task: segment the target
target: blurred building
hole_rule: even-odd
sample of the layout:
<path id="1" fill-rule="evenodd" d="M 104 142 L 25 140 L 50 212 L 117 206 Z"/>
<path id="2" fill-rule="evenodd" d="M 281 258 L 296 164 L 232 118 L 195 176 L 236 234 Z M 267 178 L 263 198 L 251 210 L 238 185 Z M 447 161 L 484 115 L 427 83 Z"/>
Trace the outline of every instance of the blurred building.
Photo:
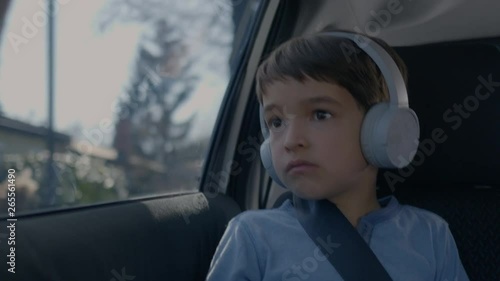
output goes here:
<path id="1" fill-rule="evenodd" d="M 32 152 L 38 152 L 46 150 L 47 146 L 47 141 L 48 129 L 40 126 L 36 126 L 17 120 L 12 119 L 4 116 L 0 116 L 0 154 L 26 154 Z M 55 150 L 59 152 L 64 150 L 70 144 L 71 136 L 62 133 L 54 132 Z"/>

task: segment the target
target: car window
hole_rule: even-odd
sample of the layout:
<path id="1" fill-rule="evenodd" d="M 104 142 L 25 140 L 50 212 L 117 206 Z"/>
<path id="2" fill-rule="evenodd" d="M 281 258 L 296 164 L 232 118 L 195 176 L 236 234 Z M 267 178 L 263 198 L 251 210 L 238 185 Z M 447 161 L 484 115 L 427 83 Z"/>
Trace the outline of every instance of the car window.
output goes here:
<path id="1" fill-rule="evenodd" d="M 249 28 L 253 23 L 260 1 L 226 0 L 193 0 L 131 1 L 121 0 L 85 1 L 57 0 L 51 13 L 45 1 L 12 1 L 5 18 L 0 43 L 0 206 L 7 204 L 7 199 L 14 185 L 16 213 L 38 212 L 42 210 L 86 205 L 163 194 L 192 192 L 199 190 L 198 181 L 220 106 L 230 79 L 241 59 Z M 54 19 L 53 46 L 49 44 L 50 18 Z M 8 209 L 0 207 L 0 215 L 6 215 Z M 52 70 L 54 83 L 51 91 L 50 82 Z"/>

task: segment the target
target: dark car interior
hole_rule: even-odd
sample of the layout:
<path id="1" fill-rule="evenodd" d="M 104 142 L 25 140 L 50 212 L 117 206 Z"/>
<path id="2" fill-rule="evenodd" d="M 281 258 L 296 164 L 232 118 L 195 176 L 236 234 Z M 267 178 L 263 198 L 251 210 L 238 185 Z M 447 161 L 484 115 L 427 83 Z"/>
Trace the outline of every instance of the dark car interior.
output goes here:
<path id="1" fill-rule="evenodd" d="M 496 172 L 499 164 L 497 156 L 500 152 L 498 144 L 498 121 L 500 117 L 497 108 L 500 102 L 497 92 L 492 88 L 491 95 L 476 106 L 473 101 L 482 77 L 500 77 L 499 69 L 500 57 L 497 40 L 469 41 L 397 49 L 400 53 L 412 72 L 409 85 L 410 101 L 420 117 L 421 125 L 421 140 L 431 139 L 434 128 L 443 128 L 448 137 L 442 144 L 436 144 L 435 152 L 428 156 L 424 153 L 425 163 L 418 165 L 414 160 L 415 172 L 396 189 L 395 194 L 402 202 L 433 211 L 446 219 L 455 238 L 463 264 L 471 280 L 494 280 L 500 276 L 500 272 L 493 264 L 499 264 L 498 232 L 500 234 L 499 213 L 495 209 L 500 201 L 499 182 Z M 464 105 L 465 114 L 452 122 L 444 115 L 453 104 Z"/>
<path id="2" fill-rule="evenodd" d="M 257 156 L 248 162 L 238 151 L 238 145 L 251 137 L 261 138 L 258 117 L 258 108 L 251 76 L 259 60 L 280 43 L 294 35 L 304 32 L 306 23 L 311 22 L 322 6 L 305 1 L 265 1 L 259 16 L 259 25 L 254 27 L 241 64 L 232 78 L 220 111 L 200 184 L 199 192 L 159 196 L 64 210 L 56 210 L 19 217 L 17 228 L 17 274 L 9 275 L 3 268 L 0 272 L 1 280 L 48 280 L 52 281 L 105 280 L 204 280 L 217 245 L 229 221 L 240 212 L 250 209 L 275 208 L 292 195 L 270 181 Z M 421 131 L 419 152 L 410 166 L 397 170 L 380 170 L 378 179 L 379 197 L 394 194 L 400 202 L 432 211 L 441 216 L 448 222 L 457 244 L 462 262 L 471 280 L 500 280 L 500 95 L 500 30 L 496 35 L 437 40 L 422 43 L 394 44 L 395 49 L 407 64 L 409 72 L 408 90 L 410 105 L 419 117 Z M 208 172 L 221 170 L 223 165 L 231 160 L 240 164 L 241 172 L 230 175 L 226 185 L 216 190 L 210 189 Z M 0 264 L 6 265 L 6 243 L 0 243 Z M 1 220 L 0 228 L 5 229 L 7 221 Z"/>

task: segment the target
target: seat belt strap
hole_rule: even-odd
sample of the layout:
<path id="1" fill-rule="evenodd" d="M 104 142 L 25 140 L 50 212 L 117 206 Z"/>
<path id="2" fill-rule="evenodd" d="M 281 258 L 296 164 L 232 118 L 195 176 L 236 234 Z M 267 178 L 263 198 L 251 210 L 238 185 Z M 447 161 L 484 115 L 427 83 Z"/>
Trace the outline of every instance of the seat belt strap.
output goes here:
<path id="1" fill-rule="evenodd" d="M 327 200 L 306 200 L 293 195 L 293 201 L 297 216 L 299 221 L 309 236 L 345 281 L 393 281 L 374 253 L 358 232 L 341 212 L 336 205 Z"/>

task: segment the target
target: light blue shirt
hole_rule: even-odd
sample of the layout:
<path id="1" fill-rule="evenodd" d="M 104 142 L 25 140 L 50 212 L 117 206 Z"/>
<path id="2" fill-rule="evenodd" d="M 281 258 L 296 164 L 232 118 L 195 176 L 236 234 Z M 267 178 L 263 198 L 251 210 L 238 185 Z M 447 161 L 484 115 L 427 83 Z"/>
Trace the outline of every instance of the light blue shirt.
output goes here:
<path id="1" fill-rule="evenodd" d="M 207 277 L 208 281 L 261 281 L 343 280 L 302 227 L 296 217 L 294 208 L 289 199 L 278 208 L 266 210 L 251 210 L 243 212 L 231 220 L 217 248 Z M 469 281 L 467 275 L 460 260 L 454 239 L 445 220 L 433 213 L 413 206 L 399 204 L 396 198 L 391 196 L 379 201 L 383 207 L 360 218 L 357 229 L 373 251 L 394 281 Z M 338 245 L 329 241 L 324 241 L 333 253 Z M 362 270 L 362 265 L 351 265 Z"/>

